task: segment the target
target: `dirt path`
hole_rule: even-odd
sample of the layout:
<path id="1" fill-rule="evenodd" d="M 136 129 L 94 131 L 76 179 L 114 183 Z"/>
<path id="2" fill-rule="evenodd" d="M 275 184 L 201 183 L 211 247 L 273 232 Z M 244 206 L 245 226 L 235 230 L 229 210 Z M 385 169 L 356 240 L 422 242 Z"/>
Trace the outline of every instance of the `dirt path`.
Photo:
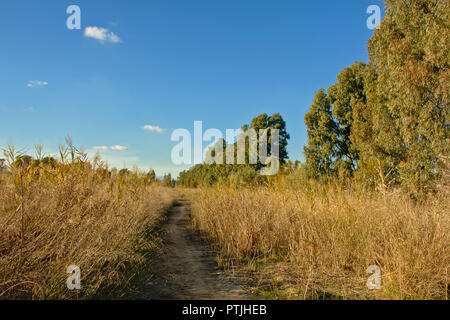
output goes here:
<path id="1" fill-rule="evenodd" d="M 179 299 L 238 300 L 255 298 L 250 294 L 246 293 L 244 286 L 244 280 L 237 277 L 233 277 L 219 270 L 208 245 L 202 240 L 198 234 L 189 227 L 189 208 L 187 202 L 180 200 L 169 211 L 167 220 L 162 227 L 164 245 L 162 255 L 156 258 L 153 267 L 153 276 L 147 284 L 144 299 Z"/>

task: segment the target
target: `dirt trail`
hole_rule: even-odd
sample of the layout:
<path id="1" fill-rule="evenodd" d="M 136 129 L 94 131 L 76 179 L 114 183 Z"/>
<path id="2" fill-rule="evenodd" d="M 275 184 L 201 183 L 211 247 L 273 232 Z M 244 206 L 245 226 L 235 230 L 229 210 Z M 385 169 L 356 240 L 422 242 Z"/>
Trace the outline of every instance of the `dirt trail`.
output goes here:
<path id="1" fill-rule="evenodd" d="M 162 225 L 163 253 L 158 257 L 154 258 L 153 269 L 153 276 L 146 285 L 144 299 L 177 299 L 238 300 L 255 298 L 244 290 L 244 280 L 235 276 L 231 276 L 218 269 L 210 248 L 190 226 L 189 221 L 189 207 L 186 201 L 180 200 L 170 209 L 167 221 Z"/>

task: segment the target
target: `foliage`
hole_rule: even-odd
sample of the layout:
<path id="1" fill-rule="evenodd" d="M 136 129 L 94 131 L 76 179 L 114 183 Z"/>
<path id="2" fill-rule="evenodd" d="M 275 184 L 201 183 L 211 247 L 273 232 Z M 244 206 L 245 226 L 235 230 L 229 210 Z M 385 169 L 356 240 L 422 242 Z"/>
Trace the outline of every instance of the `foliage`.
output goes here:
<path id="1" fill-rule="evenodd" d="M 238 141 L 231 145 L 227 145 L 223 139 L 219 140 L 214 146 L 207 151 L 205 163 L 196 165 L 188 170 L 180 173 L 177 182 L 180 186 L 188 187 L 211 186 L 217 184 L 227 184 L 236 187 L 246 185 L 258 185 L 267 183 L 269 178 L 260 175 L 260 169 L 266 165 L 262 163 L 258 148 L 256 148 L 257 152 L 257 163 L 251 164 L 249 160 L 249 154 L 250 150 L 249 141 L 245 134 L 250 128 L 256 130 L 257 134 L 260 130 L 269 129 L 267 140 L 268 155 L 272 155 L 271 144 L 272 142 L 270 132 L 271 128 L 279 130 L 279 161 L 282 166 L 287 163 L 287 152 L 286 148 L 290 137 L 286 130 L 286 124 L 281 115 L 277 113 L 269 117 L 267 114 L 262 114 L 252 119 L 251 124 L 243 126 Z M 238 164 L 238 154 L 237 150 L 240 139 L 245 139 L 245 164 Z M 231 148 L 234 152 L 233 164 L 226 164 L 226 152 L 227 148 Z M 221 154 L 215 154 L 218 149 Z"/>
<path id="2" fill-rule="evenodd" d="M 436 0 L 387 0 L 387 14 L 381 26 L 369 43 L 370 60 L 377 74 L 376 91 L 383 98 L 382 103 L 392 116 L 392 122 L 398 131 L 401 143 L 405 148 L 405 159 L 398 167 L 402 183 L 413 191 L 421 191 L 431 186 L 430 184 L 441 176 L 446 167 L 442 158 L 449 155 L 449 121 L 450 65 L 450 5 L 448 1 Z M 383 144 L 391 144 L 389 140 L 385 139 Z"/>
<path id="3" fill-rule="evenodd" d="M 162 185 L 166 187 L 174 187 L 176 183 L 174 179 L 173 181 L 171 174 L 169 173 L 167 174 L 165 174 L 162 181 Z"/>
<path id="4" fill-rule="evenodd" d="M 448 1 L 434 0 L 386 0 L 387 13 L 380 27 L 369 42 L 369 65 L 358 62 L 343 70 L 338 77 L 338 82 L 325 91 L 321 90 L 317 93 L 310 110 L 305 116 L 305 123 L 308 128 L 308 144 L 305 148 L 306 164 L 311 176 L 338 176 L 342 178 L 355 175 L 359 181 L 365 181 L 384 190 L 391 185 L 401 185 L 414 193 L 435 190 L 437 183 L 448 171 L 449 139 L 450 49 L 450 10 Z"/>
<path id="5" fill-rule="evenodd" d="M 304 150 L 308 172 L 311 177 L 317 177 L 321 175 L 330 175 L 335 171 L 334 160 L 338 154 L 338 127 L 332 116 L 330 100 L 322 88 L 316 94 L 312 105 L 309 111 L 305 115 L 305 123 L 307 127 L 308 145 L 304 147 Z"/>

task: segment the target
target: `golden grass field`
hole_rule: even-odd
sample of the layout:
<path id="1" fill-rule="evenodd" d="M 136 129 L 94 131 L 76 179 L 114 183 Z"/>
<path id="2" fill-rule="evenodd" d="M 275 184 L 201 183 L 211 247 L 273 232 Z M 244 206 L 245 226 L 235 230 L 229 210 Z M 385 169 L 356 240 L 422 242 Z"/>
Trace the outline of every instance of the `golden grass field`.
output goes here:
<path id="1" fill-rule="evenodd" d="M 97 162 L 91 163 L 78 158 L 50 165 L 43 162 L 32 166 L 16 166 L 10 174 L 0 174 L 0 299 L 76 299 L 118 297 L 128 297 L 133 290 L 134 280 L 146 265 L 149 255 L 159 246 L 159 240 L 151 231 L 174 200 L 174 191 L 154 184 L 150 185 L 137 174 L 121 176 L 115 171 L 109 173 L 103 165 Z M 66 270 L 69 265 L 80 266 L 82 279 L 81 290 L 69 291 L 66 286 Z"/>
<path id="2" fill-rule="evenodd" d="M 383 195 L 354 188 L 344 189 L 337 186 L 316 186 L 295 189 L 281 187 L 237 189 L 221 187 L 184 191 L 191 204 L 194 225 L 214 243 L 220 260 L 223 266 L 239 265 L 252 272 L 257 290 L 266 297 L 288 299 L 447 299 L 449 254 L 449 189 L 444 189 L 421 204 L 398 192 L 389 192 Z M 381 290 L 368 290 L 366 284 L 369 275 L 365 271 L 371 264 L 381 267 Z"/>
<path id="3" fill-rule="evenodd" d="M 419 201 L 398 190 L 375 192 L 356 185 L 344 187 L 338 183 L 304 182 L 293 173 L 286 180 L 282 177 L 272 184 L 258 187 L 235 187 L 224 185 L 194 189 L 164 187 L 137 169 L 133 172 L 112 171 L 98 157 L 90 162 L 70 145 L 61 151 L 61 161 L 38 158 L 30 162 L 16 155 L 12 147 L 7 153 L 11 171 L 0 173 L 0 299 L 59 299 L 130 298 L 138 289 L 140 276 L 149 272 L 148 265 L 152 254 L 160 248 L 161 241 L 156 229 L 180 192 L 190 202 L 193 226 L 202 232 L 212 243 L 220 267 L 248 272 L 257 292 L 262 298 L 281 299 L 448 299 L 449 231 L 450 194 L 447 186 Z M 66 287 L 68 265 L 79 265 L 82 276 L 82 289 L 71 291 Z M 381 290 L 370 290 L 366 287 L 367 269 L 371 264 L 381 268 Z M 287 183 L 289 179 L 296 181 L 295 185 Z"/>

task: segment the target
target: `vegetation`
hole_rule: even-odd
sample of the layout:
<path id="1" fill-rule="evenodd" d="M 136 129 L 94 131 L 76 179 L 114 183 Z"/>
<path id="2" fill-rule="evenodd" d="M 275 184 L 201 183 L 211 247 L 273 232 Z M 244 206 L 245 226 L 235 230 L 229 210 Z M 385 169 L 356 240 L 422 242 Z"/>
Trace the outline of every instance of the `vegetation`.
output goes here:
<path id="1" fill-rule="evenodd" d="M 258 283 L 259 291 L 273 298 L 318 299 L 338 298 L 427 299 L 448 299 L 449 199 L 450 173 L 449 169 L 450 17 L 449 1 L 436 0 L 386 0 L 386 18 L 369 42 L 369 63 L 356 62 L 338 75 L 336 83 L 326 90 L 318 89 L 311 107 L 304 117 L 309 141 L 304 148 L 305 164 L 285 162 L 276 177 L 260 177 L 256 165 L 200 165 L 180 174 L 179 183 L 183 186 L 203 188 L 185 190 L 185 194 L 192 203 L 193 224 L 213 242 L 222 266 L 241 265 L 249 267 Z M 367 268 L 371 265 L 380 266 L 382 274 L 382 290 L 369 291 L 366 286 Z M 261 115 L 252 120 L 252 126 L 267 125 L 267 115 Z"/>
<path id="2" fill-rule="evenodd" d="M 270 298 L 295 299 L 446 299 L 447 287 L 449 209 L 449 193 L 447 188 L 427 200 L 426 204 L 418 204 L 403 193 L 389 192 L 383 196 L 357 188 L 342 188 L 338 183 L 325 185 L 305 180 L 297 175 L 295 180 L 285 177 L 273 187 L 247 188 L 206 188 L 185 190 L 185 194 L 191 203 L 194 226 L 206 235 L 214 245 L 220 264 L 224 267 L 237 266 L 252 272 L 258 292 Z M 382 290 L 368 290 L 366 284 L 369 275 L 365 271 L 371 264 L 381 267 Z"/>
<path id="3" fill-rule="evenodd" d="M 153 182 L 152 176 L 137 172 L 111 170 L 97 157 L 90 163 L 85 154 L 77 150 L 68 138 L 68 147 L 60 147 L 60 160 L 42 156 L 40 151 L 35 158 L 19 154 L 12 146 L 4 152 L 9 164 L 9 172 L 0 175 L 0 298 L 72 299 L 129 297 L 135 287 L 135 281 L 148 261 L 148 257 L 159 245 L 158 236 L 152 231 L 174 199 L 174 193 Z M 66 268 L 72 264 L 81 268 L 81 290 L 69 291 L 66 286 Z"/>
<path id="4" fill-rule="evenodd" d="M 36 149 L 36 157 L 19 154 L 11 147 L 5 151 L 6 161 L 0 161 L 0 298 L 81 298 L 104 297 L 111 291 L 115 297 L 122 297 L 133 288 L 133 283 L 159 242 L 152 230 L 173 200 L 177 185 L 192 204 L 192 224 L 212 241 L 219 263 L 224 267 L 239 266 L 251 271 L 260 293 L 271 298 L 310 299 L 448 299 L 448 266 L 450 194 L 449 146 L 450 40 L 450 2 L 439 0 L 386 0 L 386 16 L 368 44 L 369 63 L 356 62 L 339 73 L 335 85 L 318 90 L 304 119 L 307 128 L 308 142 L 304 147 L 305 163 L 288 161 L 287 146 L 290 137 L 281 114 L 260 114 L 242 128 L 238 141 L 228 146 L 223 139 L 208 151 L 206 161 L 180 173 L 176 181 L 169 173 L 159 182 L 153 170 L 145 173 L 137 169 L 112 170 L 96 156 L 92 162 L 67 139 L 67 146 L 60 148 L 59 159 L 43 156 L 41 145 Z M 249 130 L 279 129 L 279 171 L 276 176 L 262 176 L 259 171 L 268 164 L 258 150 L 255 161 L 251 161 Z M 68 291 L 65 285 L 67 265 L 79 265 L 83 275 L 82 291 Z M 372 264 L 381 267 L 382 285 L 380 290 L 367 290 L 367 269 Z M 240 164 L 237 152 L 239 143 L 244 143 L 246 164 Z M 273 155 L 270 145 L 273 137 L 269 134 L 257 139 L 267 139 L 268 155 Z M 234 158 L 227 165 L 226 152 L 234 150 Z"/>
<path id="5" fill-rule="evenodd" d="M 433 0 L 408 1 L 398 0 L 388 0 L 387 13 L 380 27 L 369 42 L 369 63 L 356 62 L 338 75 L 336 83 L 326 90 L 319 89 L 304 119 L 307 127 L 308 142 L 304 149 L 306 162 L 304 169 L 309 177 L 323 181 L 331 177 L 336 177 L 343 181 L 354 180 L 385 192 L 387 188 L 400 186 L 416 198 L 425 193 L 435 191 L 448 169 L 450 148 L 449 123 L 449 101 L 450 83 L 449 76 L 450 54 L 449 5 L 447 1 Z M 255 184 L 266 183 L 269 179 L 259 179 L 256 171 L 265 164 L 259 161 L 256 165 L 238 165 L 235 159 L 234 164 L 223 167 L 206 163 L 181 174 L 179 181 L 180 185 L 193 187 L 235 180 L 249 182 L 250 170 L 254 170 Z M 242 129 L 244 133 L 250 128 L 257 129 L 275 128 L 280 130 L 280 165 L 286 164 L 287 159 L 286 147 L 289 135 L 286 131 L 286 124 L 279 114 L 269 116 L 262 114 L 253 119 L 250 126 L 244 125 Z M 248 144 L 246 144 L 246 159 L 248 164 Z M 222 142 L 225 151 L 226 145 Z"/>
<path id="6" fill-rule="evenodd" d="M 172 177 L 170 173 L 166 174 L 165 174 L 162 181 L 162 185 L 166 187 L 174 187 L 176 182 L 175 181 Z"/>
<path id="7" fill-rule="evenodd" d="M 332 175 L 341 177 L 352 176 L 383 189 L 389 186 L 403 186 L 413 194 L 428 192 L 436 189 L 436 184 L 448 168 L 449 142 L 449 103 L 450 81 L 449 77 L 450 47 L 449 1 L 431 0 L 406 1 L 402 0 L 387 0 L 387 15 L 369 43 L 370 64 L 356 63 L 339 74 L 337 83 L 330 87 L 326 92 L 322 89 L 317 93 L 310 111 L 305 116 L 309 140 L 305 150 L 307 167 L 311 176 Z"/>
<path id="8" fill-rule="evenodd" d="M 186 187 L 211 186 L 217 183 L 221 184 L 225 183 L 237 186 L 256 184 L 263 184 L 268 182 L 270 178 L 265 178 L 259 174 L 259 170 L 266 165 L 261 156 L 259 148 L 256 148 L 256 161 L 252 164 L 250 160 L 249 149 L 249 138 L 244 134 L 250 129 L 254 129 L 258 135 L 261 130 L 269 130 L 266 138 L 267 152 L 267 156 L 272 155 L 270 130 L 274 129 L 279 130 L 279 142 L 278 146 L 279 150 L 278 160 L 281 165 L 286 165 L 288 157 L 286 148 L 290 137 L 286 130 L 286 124 L 281 115 L 278 113 L 269 117 L 267 114 L 261 114 L 253 119 L 250 125 L 243 125 L 241 129 L 242 132 L 238 139 L 233 145 L 229 146 L 222 140 L 218 141 L 216 145 L 208 151 L 205 163 L 197 165 L 186 171 L 181 172 L 178 179 L 178 185 Z M 245 164 L 239 164 L 238 159 L 238 145 L 241 140 L 245 145 Z M 226 164 L 226 149 L 231 147 L 234 159 L 232 164 Z M 217 149 L 222 153 L 216 154 Z"/>

